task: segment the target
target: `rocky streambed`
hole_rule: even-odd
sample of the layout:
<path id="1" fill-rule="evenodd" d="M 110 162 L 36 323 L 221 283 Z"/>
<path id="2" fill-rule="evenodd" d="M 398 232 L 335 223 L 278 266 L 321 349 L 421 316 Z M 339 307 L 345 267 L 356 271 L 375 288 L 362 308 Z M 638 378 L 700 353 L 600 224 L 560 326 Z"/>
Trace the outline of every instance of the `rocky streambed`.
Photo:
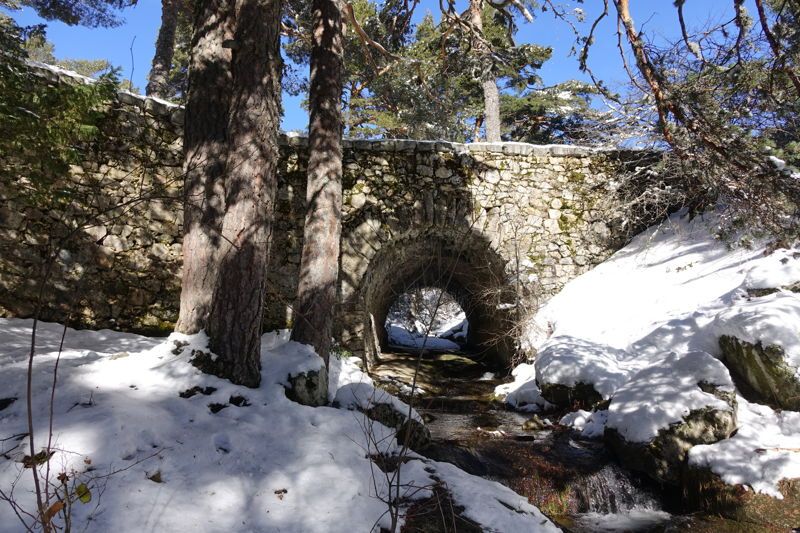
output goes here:
<path id="1" fill-rule="evenodd" d="M 453 463 L 469 473 L 502 483 L 524 496 L 567 532 L 620 531 L 664 532 L 669 531 L 770 531 L 708 515 L 689 514 L 679 489 L 658 485 L 642 475 L 626 470 L 602 441 L 583 439 L 574 432 L 557 424 L 562 412 L 538 416 L 511 410 L 494 398 L 494 388 L 502 381 L 487 367 L 466 354 L 440 353 L 427 356 L 421 360 L 414 406 L 422 414 L 431 433 L 432 443 L 420 452 L 432 459 Z M 387 388 L 407 401 L 417 362 L 415 355 L 385 353 L 382 362 L 373 369 L 373 376 Z M 436 528 L 428 520 L 412 520 L 406 531 L 450 531 L 469 530 L 468 526 Z"/>

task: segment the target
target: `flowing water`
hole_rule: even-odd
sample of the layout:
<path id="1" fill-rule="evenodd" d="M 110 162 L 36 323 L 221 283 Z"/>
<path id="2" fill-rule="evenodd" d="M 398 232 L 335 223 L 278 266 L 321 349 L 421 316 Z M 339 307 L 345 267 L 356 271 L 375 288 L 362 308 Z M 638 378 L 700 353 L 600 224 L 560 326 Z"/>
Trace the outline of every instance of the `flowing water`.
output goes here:
<path id="1" fill-rule="evenodd" d="M 487 375 L 486 367 L 458 354 L 437 354 L 423 360 L 418 377 L 421 393 L 415 397 L 414 405 L 425 418 L 433 438 L 433 444 L 422 452 L 430 458 L 455 464 L 467 472 L 502 483 L 525 496 L 566 531 L 575 532 L 611 531 L 684 531 L 688 528 L 704 531 L 689 524 L 689 518 L 669 514 L 665 509 L 674 509 L 675 494 L 664 493 L 656 484 L 619 466 L 602 442 L 583 440 L 568 429 L 555 425 L 558 415 L 551 420 L 513 411 L 493 399 L 493 389 L 501 381 Z M 377 379 L 393 386 L 400 396 L 414 375 L 415 357 L 389 353 L 374 370 Z"/>

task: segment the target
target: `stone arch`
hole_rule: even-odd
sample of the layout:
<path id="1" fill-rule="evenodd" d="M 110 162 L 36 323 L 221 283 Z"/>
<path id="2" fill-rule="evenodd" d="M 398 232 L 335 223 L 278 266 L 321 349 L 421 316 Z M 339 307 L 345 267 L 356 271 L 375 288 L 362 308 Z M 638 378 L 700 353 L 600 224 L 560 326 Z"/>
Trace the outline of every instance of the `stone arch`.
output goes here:
<path id="1" fill-rule="evenodd" d="M 422 286 L 441 288 L 454 296 L 464 311 L 470 324 L 467 344 L 479 357 L 496 366 L 506 365 L 513 354 L 515 342 L 504 334 L 510 330 L 509 304 L 513 304 L 515 292 L 506 275 L 507 262 L 482 232 L 470 226 L 432 226 L 394 236 L 384 241 L 373 240 L 371 246 L 362 246 L 365 235 L 356 230 L 351 233 L 343 244 L 341 301 L 343 306 L 341 336 L 349 349 L 365 354 L 368 364 L 380 358 L 380 350 L 386 347 L 388 338 L 384 325 L 390 307 L 397 297 L 407 290 Z M 351 256 L 358 249 L 360 253 Z"/>

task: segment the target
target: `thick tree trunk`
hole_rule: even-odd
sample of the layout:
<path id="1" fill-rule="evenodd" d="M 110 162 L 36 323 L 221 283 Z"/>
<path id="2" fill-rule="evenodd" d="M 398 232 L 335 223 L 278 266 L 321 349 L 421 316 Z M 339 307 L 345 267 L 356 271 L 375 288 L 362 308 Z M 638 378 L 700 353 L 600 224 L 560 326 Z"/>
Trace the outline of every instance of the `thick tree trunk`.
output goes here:
<path id="1" fill-rule="evenodd" d="M 150 96 L 165 97 L 168 83 L 169 74 L 172 64 L 179 11 L 179 0 L 162 0 L 162 11 L 161 24 L 156 42 L 155 53 L 146 88 L 146 94 Z"/>
<path id="2" fill-rule="evenodd" d="M 299 342 L 312 345 L 327 364 L 330 349 L 334 312 L 336 303 L 341 229 L 342 189 L 342 117 L 341 106 L 342 84 L 342 16 L 340 0 L 313 0 L 313 43 L 311 55 L 309 143 L 309 154 L 304 241 L 292 339 Z"/>
<path id="3" fill-rule="evenodd" d="M 501 141 L 500 127 L 500 100 L 499 91 L 495 79 L 491 78 L 482 81 L 484 101 L 483 125 L 485 130 L 485 140 L 488 142 L 497 142 Z M 478 35 L 483 37 L 483 0 L 470 0 L 469 12 L 470 18 L 470 22 Z M 491 52 L 483 40 L 476 38 L 473 42 L 473 50 L 484 60 Z"/>
<path id="4" fill-rule="evenodd" d="M 216 253 L 221 244 L 222 217 L 225 210 L 225 175 L 228 128 L 229 90 L 232 84 L 231 71 L 231 51 L 222 44 L 232 38 L 230 8 L 230 0 L 211 0 L 197 3 L 194 15 L 194 31 L 189 72 L 184 139 L 184 226 L 182 287 L 179 319 L 175 330 L 189 334 L 196 333 L 206 327 L 219 272 Z"/>
<path id="5" fill-rule="evenodd" d="M 196 363 L 205 370 L 240 384 L 255 387 L 260 383 L 260 336 L 277 178 L 276 173 L 278 154 L 277 134 L 280 117 L 280 80 L 282 67 L 279 44 L 280 0 L 217 0 L 199 3 L 190 77 L 189 102 L 187 106 L 187 191 L 184 251 L 184 273 L 179 330 L 190 333 L 204 328 L 209 337 L 209 347 L 215 356 L 198 357 Z M 210 108 L 210 102 L 203 98 L 210 98 L 224 110 Z M 213 116 L 203 116 L 206 110 Z M 211 85 L 199 87 L 204 82 Z"/>

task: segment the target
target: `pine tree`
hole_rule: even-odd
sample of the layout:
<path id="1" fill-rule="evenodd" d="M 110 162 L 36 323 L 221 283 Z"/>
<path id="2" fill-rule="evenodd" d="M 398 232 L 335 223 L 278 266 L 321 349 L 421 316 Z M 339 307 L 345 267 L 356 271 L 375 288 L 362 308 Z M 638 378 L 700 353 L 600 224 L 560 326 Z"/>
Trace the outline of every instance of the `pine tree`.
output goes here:
<path id="1" fill-rule="evenodd" d="M 184 258 L 180 315 L 176 330 L 186 333 L 207 332 L 211 354 L 199 354 L 193 362 L 205 371 L 230 379 L 235 383 L 256 387 L 260 382 L 260 338 L 277 179 L 276 170 L 278 155 L 277 135 L 280 118 L 281 59 L 280 54 L 280 2 L 276 0 L 204 0 L 196 7 L 194 34 L 185 125 L 185 165 Z"/>
<path id="2" fill-rule="evenodd" d="M 304 236 L 292 339 L 302 343 L 311 344 L 327 364 L 331 341 L 334 312 L 336 303 L 341 227 L 342 191 L 342 122 L 341 103 L 343 66 L 342 61 L 343 38 L 342 33 L 342 16 L 340 0 L 314 0 L 312 4 L 313 15 L 310 86 L 309 93 L 309 153 Z"/>
<path id="3" fill-rule="evenodd" d="M 162 9 L 161 22 L 155 47 L 155 51 L 151 69 L 148 78 L 148 82 L 145 92 L 149 95 L 165 98 L 168 92 L 168 77 L 172 68 L 179 14 L 182 9 L 186 9 L 183 0 L 162 0 Z"/>

